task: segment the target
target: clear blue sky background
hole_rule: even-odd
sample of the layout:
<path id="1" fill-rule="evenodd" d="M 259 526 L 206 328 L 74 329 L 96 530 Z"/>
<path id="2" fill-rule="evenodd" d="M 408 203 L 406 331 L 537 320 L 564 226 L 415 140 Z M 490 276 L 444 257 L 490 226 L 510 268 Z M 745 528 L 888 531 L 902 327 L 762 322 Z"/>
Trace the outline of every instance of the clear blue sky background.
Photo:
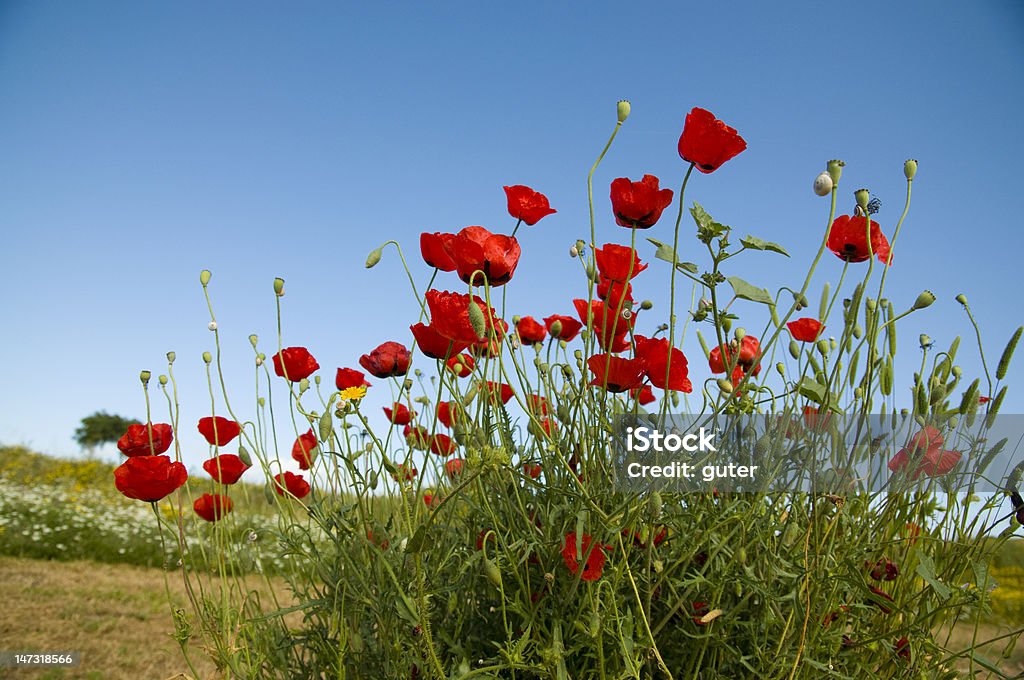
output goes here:
<path id="1" fill-rule="evenodd" d="M 750 148 L 711 176 L 694 176 L 686 199 L 699 201 L 720 221 L 787 246 L 793 260 L 770 254 L 741 258 L 732 272 L 768 288 L 799 283 L 820 240 L 829 206 L 809 189 L 828 158 L 846 159 L 840 207 L 849 212 L 853 189 L 866 185 L 884 201 L 878 219 L 890 236 L 904 199 L 903 160 L 915 156 L 922 164 L 887 290 L 899 308 L 910 304 L 923 287 L 935 291 L 940 302 L 914 316 L 901 335 L 901 400 L 918 361 L 917 334 L 925 330 L 942 346 L 964 334 L 960 362 L 970 378 L 980 373 L 973 336 L 954 295 L 966 292 L 980 321 L 991 363 L 1024 315 L 1018 271 L 1024 241 L 1016 202 L 1024 140 L 1020 121 L 1024 80 L 1024 12 L 1017 2 L 806 3 L 788 8 L 776 3 L 540 3 L 0 2 L 0 266 L 4 295 L 0 357 L 0 443 L 24 443 L 55 454 L 75 454 L 72 432 L 82 416 L 99 409 L 140 417 L 144 412 L 138 370 L 162 371 L 165 351 L 177 350 L 187 460 L 194 465 L 207 456 L 192 422 L 209 411 L 200 353 L 213 345 L 197 273 L 209 267 L 233 400 L 251 418 L 251 332 L 259 333 L 268 354 L 274 349 L 274 276 L 286 278 L 285 345 L 307 345 L 321 362 L 325 379 L 383 340 L 405 338 L 417 312 L 393 251 L 371 272 L 362 268 L 366 253 L 390 237 L 402 242 L 422 288 L 429 273 L 416 248 L 420 231 L 454 231 L 472 223 L 508 231 L 502 184 L 525 183 L 547 193 L 558 213 L 520 232 L 524 258 L 509 291 L 509 314 L 572 313 L 571 299 L 586 291 L 566 248 L 587 233 L 585 174 L 613 127 L 616 99 L 631 98 L 634 111 L 595 178 L 599 240 L 625 242 L 629 232 L 614 225 L 606 199 L 611 178 L 653 173 L 676 190 L 686 168 L 675 150 L 684 115 L 693 106 L 706 107 L 741 131 Z M 637 296 L 652 298 L 664 313 L 668 272 L 656 262 L 637 281 Z M 1024 360 L 1008 376 L 1015 386 L 1003 411 L 1021 412 Z M 842 263 L 827 253 L 811 290 L 838 278 Z M 686 344 L 695 384 L 708 376 L 692 332 Z M 688 221 L 681 255 L 703 263 Z M 668 217 L 646 235 L 671 241 Z M 734 308 L 758 321 L 763 311 L 750 304 Z M 445 275 L 440 286 L 455 289 L 454 275 Z"/>

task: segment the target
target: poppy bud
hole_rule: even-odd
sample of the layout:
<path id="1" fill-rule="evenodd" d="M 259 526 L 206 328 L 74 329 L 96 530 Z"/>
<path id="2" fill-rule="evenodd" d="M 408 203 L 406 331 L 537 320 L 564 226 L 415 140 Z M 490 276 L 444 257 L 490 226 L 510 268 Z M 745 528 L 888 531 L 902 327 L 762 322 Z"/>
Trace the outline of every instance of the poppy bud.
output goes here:
<path id="1" fill-rule="evenodd" d="M 800 353 L 800 347 L 795 340 L 791 340 L 789 344 L 789 351 L 791 355 L 795 359 L 799 359 Z"/>
<path id="2" fill-rule="evenodd" d="M 742 341 L 745 336 L 746 336 L 746 332 L 744 328 L 739 327 L 734 331 L 734 336 L 737 341 Z"/>
<path id="3" fill-rule="evenodd" d="M 909 180 L 913 180 L 916 174 L 917 170 L 917 166 L 918 162 L 914 159 L 908 159 L 904 165 L 904 171 L 905 177 Z"/>
<path id="4" fill-rule="evenodd" d="M 250 334 L 249 339 L 250 343 L 254 349 L 256 348 L 258 340 L 258 336 L 255 334 Z"/>
<path id="5" fill-rule="evenodd" d="M 549 332 L 552 337 L 556 337 L 559 336 L 562 330 L 562 324 L 560 320 L 556 320 L 550 325 Z"/>
<path id="6" fill-rule="evenodd" d="M 829 344 L 829 348 L 834 351 L 837 348 L 838 344 L 835 338 L 831 336 L 828 340 Z"/>
<path id="7" fill-rule="evenodd" d="M 140 379 L 143 385 L 147 385 L 151 377 L 151 372 L 147 370 L 140 371 Z"/>
<path id="8" fill-rule="evenodd" d="M 247 466 L 252 466 L 252 460 L 250 455 L 248 451 L 243 446 L 239 446 L 238 455 L 240 460 Z"/>
<path id="9" fill-rule="evenodd" d="M 721 391 L 728 394 L 731 394 L 733 390 L 733 385 L 731 381 L 727 379 L 723 378 L 718 378 L 717 383 Z"/>
<path id="10" fill-rule="evenodd" d="M 168 382 L 168 376 L 162 374 L 158 376 L 158 380 L 161 385 L 166 385 Z"/>
<path id="11" fill-rule="evenodd" d="M 209 270 L 203 269 L 200 274 L 200 281 L 202 286 L 206 287 L 210 280 L 212 275 Z"/>
<path id="12" fill-rule="evenodd" d="M 729 332 L 731 330 L 732 322 L 728 317 L 724 317 L 721 321 L 722 328 L 725 332 Z"/>
<path id="13" fill-rule="evenodd" d="M 854 192 L 856 203 L 866 214 L 868 204 L 870 200 L 870 191 L 867 189 L 859 189 Z"/>
<path id="14" fill-rule="evenodd" d="M 176 353 L 172 351 L 168 351 L 166 356 L 169 364 L 173 364 L 176 358 Z"/>
<path id="15" fill-rule="evenodd" d="M 647 311 L 653 308 L 653 302 L 649 300 L 643 300 L 640 305 L 640 309 Z"/>
<path id="16" fill-rule="evenodd" d="M 859 339 L 862 337 L 863 332 L 863 328 L 858 324 L 856 324 L 853 329 L 852 333 L 853 333 L 854 338 Z"/>
<path id="17" fill-rule="evenodd" d="M 495 587 L 500 589 L 502 584 L 502 580 L 500 571 L 495 563 L 489 559 L 485 558 L 483 561 L 483 568 L 487 578 Z"/>
<path id="18" fill-rule="evenodd" d="M 202 357 L 203 361 L 207 364 L 210 364 L 212 361 L 212 356 L 210 352 L 206 351 L 202 353 Z"/>
<path id="19" fill-rule="evenodd" d="M 310 385 L 308 378 L 304 378 L 299 381 L 299 389 L 300 395 L 309 389 Z"/>
<path id="20" fill-rule="evenodd" d="M 275 293 L 279 296 L 283 296 L 284 284 L 284 280 L 281 278 L 275 278 L 273 286 Z"/>
<path id="21" fill-rule="evenodd" d="M 834 185 L 838 185 L 841 175 L 842 169 L 846 164 L 841 160 L 834 159 L 827 162 L 827 171 L 831 178 Z"/>
<path id="22" fill-rule="evenodd" d="M 382 256 L 382 252 L 383 246 L 370 252 L 366 259 L 365 264 L 365 268 L 369 269 L 373 267 L 380 262 Z"/>
<path id="23" fill-rule="evenodd" d="M 780 376 L 784 378 L 785 376 L 785 368 L 783 363 L 779 361 L 776 365 L 776 369 Z"/>
<path id="24" fill-rule="evenodd" d="M 855 399 L 859 400 L 863 398 L 863 388 L 859 387 L 858 387 L 854 389 L 854 393 Z"/>
<path id="25" fill-rule="evenodd" d="M 961 293 L 956 296 L 956 301 L 960 303 L 962 305 L 967 306 L 968 303 L 965 295 Z"/>
<path id="26" fill-rule="evenodd" d="M 957 379 L 959 380 L 961 378 L 962 374 L 962 368 L 959 366 L 954 366 L 951 371 L 953 376 Z"/>
<path id="27" fill-rule="evenodd" d="M 913 306 L 914 310 L 926 308 L 936 301 L 936 297 L 930 290 L 925 290 L 918 296 Z"/>
<path id="28" fill-rule="evenodd" d="M 485 336 L 486 332 L 486 322 L 483 311 L 475 301 L 471 301 L 468 306 L 468 316 L 473 330 L 477 336 L 481 338 Z"/>
<path id="29" fill-rule="evenodd" d="M 619 123 L 624 122 L 628 117 L 631 111 L 631 106 L 629 100 L 620 100 L 617 104 L 617 118 Z"/>
<path id="30" fill-rule="evenodd" d="M 257 401 L 258 405 L 261 409 L 265 407 L 265 398 L 263 397 L 259 397 Z"/>
<path id="31" fill-rule="evenodd" d="M 827 355 L 830 349 L 828 341 L 824 339 L 816 341 L 816 347 L 818 351 L 823 357 Z"/>
<path id="32" fill-rule="evenodd" d="M 218 327 L 216 321 L 210 321 L 208 325 L 208 329 L 211 331 L 216 331 Z"/>
<path id="33" fill-rule="evenodd" d="M 868 312 L 873 313 L 877 310 L 877 302 L 871 298 L 867 298 L 865 305 Z"/>
<path id="34" fill-rule="evenodd" d="M 819 196 L 825 196 L 831 193 L 834 186 L 832 178 L 827 172 L 821 172 L 815 179 L 813 185 L 814 192 Z"/>

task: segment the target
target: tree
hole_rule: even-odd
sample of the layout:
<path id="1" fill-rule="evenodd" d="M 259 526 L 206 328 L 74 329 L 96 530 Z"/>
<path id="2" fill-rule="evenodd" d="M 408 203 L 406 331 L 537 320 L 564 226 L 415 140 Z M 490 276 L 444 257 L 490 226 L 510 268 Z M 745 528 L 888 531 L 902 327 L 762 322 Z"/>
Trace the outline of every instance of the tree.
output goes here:
<path id="1" fill-rule="evenodd" d="M 77 443 L 91 453 L 95 447 L 108 443 L 116 442 L 127 430 L 130 425 L 139 423 L 141 421 L 126 418 L 103 411 L 98 411 L 83 418 L 80 425 L 74 433 L 74 438 Z"/>

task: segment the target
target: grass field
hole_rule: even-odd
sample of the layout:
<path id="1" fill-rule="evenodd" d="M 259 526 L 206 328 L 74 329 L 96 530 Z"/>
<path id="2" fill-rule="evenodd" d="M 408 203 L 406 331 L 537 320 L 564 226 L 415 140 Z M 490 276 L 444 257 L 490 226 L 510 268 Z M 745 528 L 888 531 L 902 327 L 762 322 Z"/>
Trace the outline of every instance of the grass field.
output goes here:
<path id="1" fill-rule="evenodd" d="M 171 678 L 180 673 L 193 677 L 174 637 L 173 607 L 189 608 L 174 546 L 162 546 L 150 506 L 123 498 L 112 486 L 112 465 L 98 461 L 55 459 L 17 447 L 0 447 L 0 598 L 5 612 L 0 617 L 0 649 L 32 651 L 80 651 L 82 666 L 68 669 L 0 669 L 0 678 Z M 268 582 L 254 572 L 272 572 L 280 563 L 274 536 L 276 524 L 259 486 L 236 487 L 235 542 L 232 555 L 238 565 L 253 573 L 244 585 L 266 592 Z M 1024 540 L 1009 542 L 989 569 L 998 584 L 993 591 L 993 609 L 978 631 L 978 639 L 988 639 L 1019 629 L 1024 621 Z M 1002 646 L 977 651 L 1001 667 L 1008 678 L 1024 671 L 1024 648 L 1012 650 L 1004 656 Z M 196 636 L 191 643 L 195 674 L 201 679 L 217 677 Z M 961 625 L 952 632 L 953 648 L 969 648 L 974 626 Z M 280 579 L 269 579 L 278 598 L 286 602 L 291 598 Z M 199 535 L 209 527 L 186 514 L 190 534 Z M 174 503 L 162 503 L 159 510 L 171 519 L 178 510 Z M 207 583 L 216 588 L 216 578 Z M 172 566 L 166 573 L 161 564 Z"/>

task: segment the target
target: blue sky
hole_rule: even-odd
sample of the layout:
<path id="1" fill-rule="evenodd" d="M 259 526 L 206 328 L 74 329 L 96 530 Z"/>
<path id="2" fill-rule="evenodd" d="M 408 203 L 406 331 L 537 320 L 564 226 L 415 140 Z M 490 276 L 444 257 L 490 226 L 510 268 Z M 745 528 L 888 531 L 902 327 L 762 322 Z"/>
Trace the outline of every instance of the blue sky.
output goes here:
<path id="1" fill-rule="evenodd" d="M 384 339 L 405 339 L 416 309 L 393 251 L 371 272 L 362 268 L 366 253 L 390 237 L 402 242 L 422 289 L 430 273 L 417 256 L 420 231 L 455 231 L 472 223 L 510 231 L 501 185 L 523 183 L 547 193 L 558 213 L 519 233 L 524 255 L 509 295 L 509 314 L 571 313 L 571 299 L 586 292 L 567 247 L 588 233 L 585 176 L 613 125 L 616 99 L 630 98 L 633 112 L 595 178 L 599 241 L 629 242 L 607 209 L 608 184 L 614 177 L 654 174 L 676 190 L 685 168 L 675 149 L 686 111 L 701 105 L 740 130 L 750 148 L 711 176 L 695 176 L 687 193 L 723 223 L 785 245 L 794 258 L 744 256 L 733 272 L 766 288 L 798 284 L 819 243 L 829 207 L 809 189 L 829 157 L 847 161 L 839 207 L 849 212 L 853 189 L 866 186 L 884 201 L 878 220 L 890 236 L 904 198 L 903 160 L 915 156 L 921 168 L 887 288 L 897 307 L 909 306 L 923 287 L 935 291 L 940 302 L 912 317 L 900 335 L 903 385 L 920 360 L 916 335 L 926 331 L 942 347 L 963 334 L 959 363 L 971 378 L 980 373 L 972 333 L 954 296 L 963 291 L 971 300 L 992 363 L 1024 316 L 1017 273 L 1023 240 L 1014 201 L 1024 144 L 1020 116 L 1024 79 L 1024 12 L 1017 3 L 817 3 L 787 10 L 765 3 L 734 3 L 720 10 L 707 3 L 518 3 L 0 2 L 0 268 L 4 281 L 4 330 L 0 344 L 0 441 L 68 455 L 77 453 L 71 435 L 80 418 L 98 408 L 139 417 L 144 411 L 136 375 L 144 367 L 160 373 L 166 350 L 175 350 L 186 425 L 209 411 L 200 353 L 213 345 L 197 273 L 209 267 L 233 402 L 251 404 L 251 332 L 259 333 L 268 352 L 274 350 L 274 276 L 285 277 L 284 344 L 308 346 L 322 363 L 325 381 Z M 656 263 L 637 282 L 638 294 L 664 308 L 667 272 Z M 842 263 L 827 253 L 811 290 L 838 279 Z M 185 425 L 186 460 L 194 465 L 206 457 L 205 444 Z M 694 378 L 708 377 L 692 333 L 685 344 Z M 683 257 L 702 262 L 690 224 L 684 222 Z M 668 217 L 646 235 L 671 241 Z M 1011 390 L 1004 412 L 1020 412 L 1024 398 Z M 1019 361 L 1007 378 L 1019 391 L 1024 372 Z M 752 304 L 735 309 L 759 323 L 761 311 Z M 455 290 L 454 275 L 438 283 Z"/>

